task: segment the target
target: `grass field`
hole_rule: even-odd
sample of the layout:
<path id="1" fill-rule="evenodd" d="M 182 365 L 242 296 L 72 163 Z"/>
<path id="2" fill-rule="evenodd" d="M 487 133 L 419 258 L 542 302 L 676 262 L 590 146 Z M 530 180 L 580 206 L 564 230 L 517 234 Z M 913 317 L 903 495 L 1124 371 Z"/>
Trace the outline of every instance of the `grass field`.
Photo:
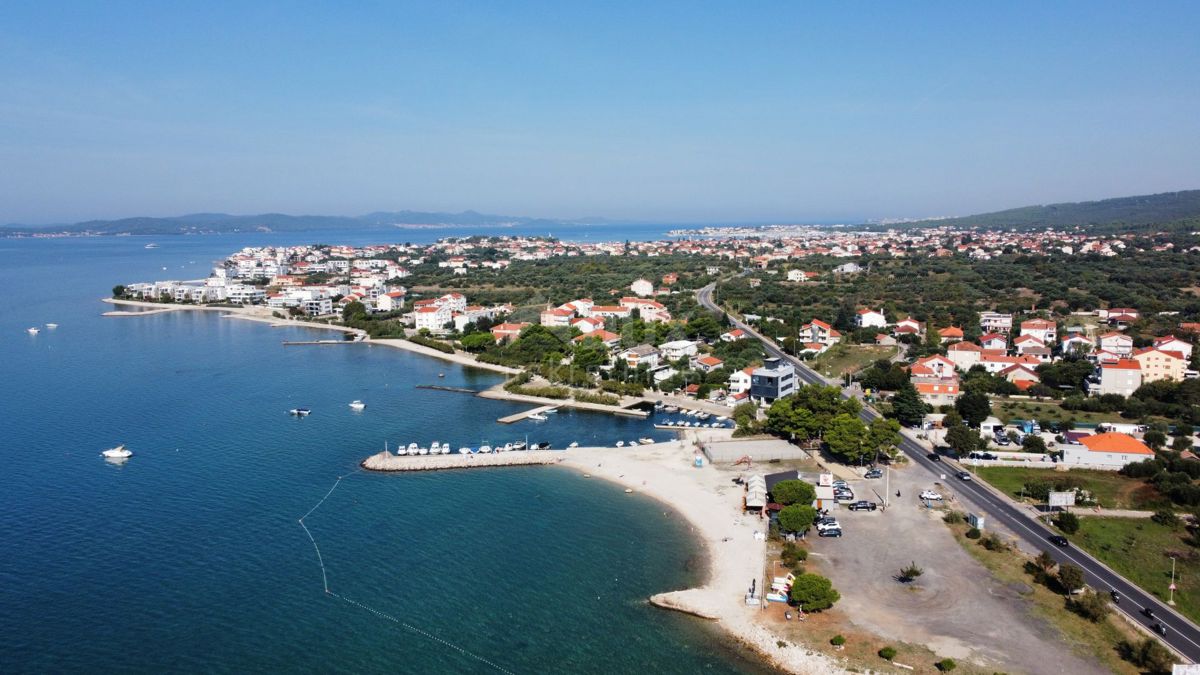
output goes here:
<path id="1" fill-rule="evenodd" d="M 1075 423 L 1094 424 L 1102 422 L 1130 422 L 1116 413 L 1099 413 L 1064 410 L 1057 401 L 1039 401 L 1016 399 L 995 398 L 992 403 L 994 415 L 1006 424 L 1014 419 L 1023 420 L 1033 419 L 1060 422 L 1072 419 Z"/>
<path id="2" fill-rule="evenodd" d="M 1049 480 L 1058 477 L 1068 476 L 1083 483 L 1080 487 L 1092 493 L 1101 507 L 1116 509 L 1151 510 L 1170 506 L 1169 500 L 1165 498 L 1152 486 L 1139 479 L 1128 478 L 1115 472 L 1084 470 L 1071 470 L 1065 474 L 1045 469 L 1010 467 L 978 467 L 977 472 L 980 477 L 1001 491 L 1015 498 L 1020 498 L 1023 486 L 1030 481 Z"/>
<path id="3" fill-rule="evenodd" d="M 1177 558 L 1175 580 L 1177 587 L 1174 597 L 1178 610 L 1193 621 L 1200 620 L 1200 552 L 1185 541 L 1189 536 L 1183 527 L 1173 528 L 1148 520 L 1134 519 L 1086 517 L 1080 519 L 1081 525 L 1079 532 L 1069 537 L 1072 542 L 1102 560 L 1116 571 L 1143 589 L 1165 601 L 1169 596 L 1168 587 L 1171 581 L 1171 556 Z"/>
<path id="4" fill-rule="evenodd" d="M 816 357 L 808 363 L 816 370 L 829 377 L 836 377 L 844 373 L 854 373 L 868 366 L 876 360 L 890 358 L 896 354 L 897 348 L 888 346 L 862 345 L 848 345 L 839 343 L 831 347 L 824 353 Z"/>

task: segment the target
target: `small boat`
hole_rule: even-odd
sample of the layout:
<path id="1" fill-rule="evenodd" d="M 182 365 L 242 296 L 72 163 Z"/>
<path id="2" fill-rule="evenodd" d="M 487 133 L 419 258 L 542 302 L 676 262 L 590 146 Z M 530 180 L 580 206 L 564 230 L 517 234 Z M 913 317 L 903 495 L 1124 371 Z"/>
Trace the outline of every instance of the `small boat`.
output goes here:
<path id="1" fill-rule="evenodd" d="M 541 413 L 534 413 L 527 416 L 527 419 L 538 421 L 545 421 L 548 419 L 546 415 Z"/>
<path id="2" fill-rule="evenodd" d="M 37 328 L 35 327 L 31 327 L 27 329 L 28 334 L 35 335 L 37 334 L 41 331 Z"/>
<path id="3" fill-rule="evenodd" d="M 59 324 L 55 323 L 47 323 L 45 324 L 46 328 L 47 328 L 52 330 L 57 328 Z"/>
<path id="4" fill-rule="evenodd" d="M 625 446 L 625 442 L 623 441 L 617 441 L 615 445 L 615 446 L 619 448 Z"/>
<path id="5" fill-rule="evenodd" d="M 429 454 L 441 454 L 441 444 L 435 441 L 431 445 L 429 449 Z"/>
<path id="6" fill-rule="evenodd" d="M 579 447 L 579 443 L 576 441 L 572 441 L 568 446 L 568 448 L 575 448 Z"/>
<path id="7" fill-rule="evenodd" d="M 711 414 L 707 412 L 702 412 L 697 413 L 697 418 L 701 420 L 707 420 L 711 418 Z"/>
<path id="8" fill-rule="evenodd" d="M 517 441 L 512 444 L 513 450 L 517 451 L 527 450 L 527 443 L 524 441 Z"/>
<path id="9" fill-rule="evenodd" d="M 541 442 L 536 445 L 536 449 L 541 450 L 548 450 L 552 448 L 551 443 L 547 442 Z"/>
<path id="10" fill-rule="evenodd" d="M 726 416 L 722 415 L 716 417 L 716 420 L 722 422 L 727 421 L 729 418 Z"/>
<path id="11" fill-rule="evenodd" d="M 363 411 L 367 405 L 360 400 L 353 400 L 349 405 L 350 409 L 357 411 Z"/>
<path id="12" fill-rule="evenodd" d="M 311 410 L 307 408 L 294 408 L 288 411 L 289 414 L 298 417 L 305 417 L 311 414 Z"/>
<path id="13" fill-rule="evenodd" d="M 513 444 L 511 443 L 506 443 L 504 446 L 499 449 L 502 452 L 508 452 L 513 450 Z"/>
<path id="14" fill-rule="evenodd" d="M 674 414 L 679 412 L 679 407 L 674 405 L 668 405 L 664 407 L 663 411 L 670 414 Z"/>
<path id="15" fill-rule="evenodd" d="M 105 459 L 125 459 L 131 457 L 133 453 L 126 448 L 122 443 L 114 448 L 105 450 L 100 453 Z"/>
<path id="16" fill-rule="evenodd" d="M 397 454 L 399 456 L 406 456 L 410 454 L 406 447 L 402 445 L 398 445 Z"/>
<path id="17" fill-rule="evenodd" d="M 650 445 L 655 443 L 654 439 L 648 437 L 644 437 L 639 439 L 639 443 L 642 445 Z"/>
<path id="18" fill-rule="evenodd" d="M 558 409 L 556 408 L 551 408 L 543 412 L 546 414 L 554 414 L 558 413 Z"/>
<path id="19" fill-rule="evenodd" d="M 423 456 L 426 455 L 430 454 L 430 449 L 425 447 L 420 447 L 418 450 L 418 454 Z"/>
<path id="20" fill-rule="evenodd" d="M 477 452 L 484 454 L 490 454 L 493 450 L 490 445 L 485 444 L 480 446 Z"/>
<path id="21" fill-rule="evenodd" d="M 415 443 L 410 443 L 407 447 L 407 454 L 412 455 L 419 455 L 419 446 Z"/>
<path id="22" fill-rule="evenodd" d="M 445 374 L 443 373 L 439 373 L 438 376 L 440 378 L 444 378 L 445 376 Z"/>
<path id="23" fill-rule="evenodd" d="M 144 246 L 144 249 L 156 249 L 160 246 L 156 243 L 149 243 Z"/>
<path id="24" fill-rule="evenodd" d="M 460 454 L 473 454 L 473 451 L 468 447 L 464 446 L 459 448 L 457 452 Z"/>
<path id="25" fill-rule="evenodd" d="M 661 411 L 665 408 L 665 404 L 661 401 L 656 401 L 654 405 L 654 409 L 657 411 Z"/>

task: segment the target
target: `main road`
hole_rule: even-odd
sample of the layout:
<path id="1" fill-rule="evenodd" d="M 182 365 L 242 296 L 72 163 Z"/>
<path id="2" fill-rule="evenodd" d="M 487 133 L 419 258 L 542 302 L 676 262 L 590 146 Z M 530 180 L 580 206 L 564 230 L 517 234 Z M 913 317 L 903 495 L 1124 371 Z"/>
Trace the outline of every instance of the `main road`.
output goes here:
<path id="1" fill-rule="evenodd" d="M 1152 630 L 1154 625 L 1161 624 L 1167 628 L 1166 636 L 1159 638 L 1193 663 L 1200 662 L 1200 628 L 1154 596 L 1142 590 L 1087 553 L 1077 548 L 1055 546 L 1048 541 L 1056 532 L 1021 510 L 1010 501 L 976 481 L 957 481 L 956 491 L 990 519 L 1003 525 L 1035 548 L 1047 551 L 1060 564 L 1074 564 L 1082 569 L 1088 584 L 1099 592 L 1116 591 L 1121 601 L 1114 607 L 1136 623 Z M 735 317 L 729 316 L 731 323 L 759 340 L 768 354 L 790 363 L 795 367 L 798 378 L 808 384 L 833 384 L 803 362 L 785 353 L 777 344 Z M 943 463 L 930 460 L 926 449 L 904 429 L 900 449 L 915 463 L 941 479 L 949 471 Z M 697 290 L 697 301 L 712 312 L 724 312 L 712 299 L 715 282 Z M 865 404 L 859 416 L 868 423 L 881 415 Z M 1154 612 L 1155 618 L 1151 619 L 1146 614 L 1147 607 Z"/>

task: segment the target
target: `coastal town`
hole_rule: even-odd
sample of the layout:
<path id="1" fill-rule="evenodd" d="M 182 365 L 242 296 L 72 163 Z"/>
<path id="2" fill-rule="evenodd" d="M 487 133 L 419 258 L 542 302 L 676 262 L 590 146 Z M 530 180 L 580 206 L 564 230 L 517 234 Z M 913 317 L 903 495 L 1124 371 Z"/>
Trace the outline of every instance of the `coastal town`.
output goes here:
<path id="1" fill-rule="evenodd" d="M 828 288 L 872 278 L 872 261 L 889 258 L 961 259 L 979 265 L 996 255 L 1104 260 L 1170 251 L 1170 243 L 1147 246 L 1145 237 L 1092 235 L 1082 231 L 990 232 L 927 229 L 848 233 L 815 228 L 794 230 L 777 239 L 723 232 L 707 238 L 651 242 L 571 243 L 528 237 L 454 237 L 426 245 L 248 247 L 220 262 L 204 280 L 130 282 L 114 288 L 113 302 L 165 309 L 223 309 L 248 318 L 345 330 L 368 343 L 387 344 L 511 375 L 486 395 L 536 406 L 512 419 L 541 418 L 561 407 L 647 415 L 658 428 L 676 431 L 677 442 L 652 444 L 652 440 L 561 450 L 466 448 L 440 459 L 383 452 L 364 459 L 363 467 L 384 471 L 554 464 L 601 475 L 674 504 L 709 501 L 722 482 L 737 481 L 737 500 L 721 507 L 754 519 L 731 531 L 692 519 L 709 533 L 709 547 L 746 536 L 754 545 L 718 566 L 710 586 L 654 598 L 656 604 L 739 626 L 735 634 L 795 672 L 839 672 L 838 654 L 806 659 L 771 644 L 771 635 L 797 635 L 792 616 L 819 622 L 825 601 L 810 591 L 831 579 L 842 588 L 842 604 L 868 613 L 904 607 L 903 594 L 876 588 L 887 599 L 867 608 L 839 569 L 808 570 L 796 551 L 835 553 L 830 546 L 845 546 L 873 529 L 895 512 L 905 492 L 950 525 L 936 539 L 968 574 L 972 564 L 962 550 L 984 526 L 955 529 L 965 519 L 954 491 L 984 487 L 1017 520 L 1051 516 L 1051 531 L 1074 535 L 1083 524 L 1127 518 L 1141 528 L 1148 513 L 1126 499 L 1104 500 L 1100 486 L 1113 480 L 1149 486 L 1180 511 L 1200 502 L 1200 489 L 1186 482 L 1160 486 L 1155 461 L 1190 476 L 1197 460 L 1194 407 L 1182 403 L 1200 382 L 1193 346 L 1200 327 L 1187 312 L 1126 306 L 1072 307 L 1042 297 L 1025 310 L 980 307 L 969 322 L 912 307 L 901 315 L 896 301 L 831 314 L 772 316 L 770 302 L 739 313 L 738 293 L 790 287 Z M 533 282 L 555 260 L 566 266 L 645 260 L 610 286 Z M 987 533 L 989 545 L 1015 560 L 1038 552 L 1019 542 L 1022 527 L 999 516 Z M 978 646 L 947 650 L 956 658 L 999 666 L 1021 661 Z M 798 422 L 795 411 L 816 412 L 823 391 L 848 400 L 820 422 Z M 926 481 L 913 470 L 928 461 L 952 470 L 955 481 Z M 928 557 L 932 540 L 917 533 L 905 556 Z M 855 416 L 868 405 L 885 413 L 893 426 Z M 734 304 L 715 309 L 702 304 L 705 287 Z M 754 581 L 739 595 L 731 581 L 749 574 Z M 1046 505 L 1047 490 L 1055 494 L 1066 509 Z M 1055 533 L 1043 541 L 1066 547 L 1067 538 Z M 623 275 L 594 267 L 607 282 Z M 658 477 L 633 485 L 624 475 Z M 788 574 L 760 572 L 783 565 Z"/>

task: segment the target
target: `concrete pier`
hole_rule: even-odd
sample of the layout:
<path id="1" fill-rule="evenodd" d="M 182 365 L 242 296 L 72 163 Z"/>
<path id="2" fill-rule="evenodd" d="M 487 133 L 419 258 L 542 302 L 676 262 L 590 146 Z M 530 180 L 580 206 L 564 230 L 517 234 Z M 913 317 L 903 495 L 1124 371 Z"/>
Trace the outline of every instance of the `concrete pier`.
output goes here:
<path id="1" fill-rule="evenodd" d="M 442 470 L 481 467 L 492 467 L 554 464 L 559 461 L 562 453 L 549 450 L 532 450 L 482 454 L 465 454 L 454 453 L 446 455 L 398 456 L 386 451 L 370 456 L 361 462 L 361 466 L 366 470 L 386 472 Z"/>
<path id="2" fill-rule="evenodd" d="M 543 413 L 556 409 L 561 406 L 553 405 L 545 405 L 518 413 L 498 418 L 498 422 L 504 424 L 511 424 L 526 419 L 532 415 Z"/>

